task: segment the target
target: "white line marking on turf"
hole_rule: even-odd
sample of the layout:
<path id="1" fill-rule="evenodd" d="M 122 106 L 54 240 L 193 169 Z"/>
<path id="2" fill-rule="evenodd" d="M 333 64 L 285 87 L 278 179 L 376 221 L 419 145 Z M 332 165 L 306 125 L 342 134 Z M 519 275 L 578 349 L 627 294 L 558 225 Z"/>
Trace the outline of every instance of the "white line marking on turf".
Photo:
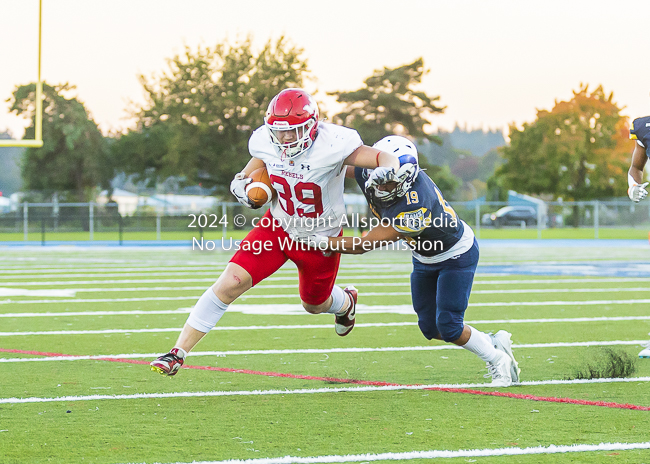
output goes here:
<path id="1" fill-rule="evenodd" d="M 127 287 L 86 288 L 82 287 L 53 290 L 36 290 L 0 288 L 0 297 L 5 296 L 63 296 L 74 297 L 78 293 L 103 293 L 126 292 L 142 292 L 153 291 L 160 292 L 206 290 L 206 285 L 201 286 L 175 286 Z M 519 289 L 473 290 L 472 295 L 491 294 L 527 294 L 542 293 L 546 294 L 555 293 L 585 293 L 650 292 L 650 287 L 618 287 L 614 288 L 551 288 Z M 369 287 L 410 287 L 410 282 L 372 282 L 357 284 L 358 289 Z M 298 289 L 298 284 L 289 284 L 285 285 L 259 285 L 254 288 L 258 289 Z M 410 292 L 375 293 L 369 292 L 363 292 L 363 296 L 399 296 L 410 295 Z M 252 298 L 278 297 L 282 295 L 243 295 L 239 298 Z M 282 296 L 298 298 L 298 294 L 287 294 Z"/>
<path id="2" fill-rule="evenodd" d="M 451 344 L 444 345 L 399 347 L 355 348 L 296 349 L 254 350 L 212 351 L 192 352 L 190 357 L 201 356 L 213 356 L 217 357 L 259 355 L 279 355 L 339 353 L 388 352 L 410 352 L 450 350 L 460 350 L 464 348 Z M 68 356 L 54 356 L 34 358 L 0 358 L 0 363 L 31 362 L 74 361 L 85 360 L 100 360 L 104 358 L 122 358 L 126 359 L 157 358 L 161 353 L 127 353 L 121 354 Z M 640 345 L 647 342 L 647 340 L 633 340 L 631 341 L 598 341 L 576 342 L 565 342 L 530 344 L 513 344 L 512 348 L 540 348 L 577 347 L 635 345 Z"/>
<path id="3" fill-rule="evenodd" d="M 608 322 L 627 321 L 650 320 L 650 316 L 622 316 L 618 317 L 566 318 L 526 319 L 468 320 L 464 323 L 475 325 L 486 324 L 554 323 L 581 322 Z M 181 332 L 181 327 L 172 328 L 123 329 L 74 330 L 35 331 L 25 332 L 0 332 L 0 337 L 13 336 L 56 335 L 79 335 L 120 333 L 124 334 L 143 333 Z M 303 325 L 281 325 L 251 326 L 216 326 L 211 331 L 237 331 L 260 330 L 286 330 L 309 329 L 331 329 L 332 324 L 305 324 Z M 388 323 L 358 323 L 354 326 L 358 328 L 383 327 L 394 327 L 417 326 L 417 322 L 392 322 Z"/>
<path id="4" fill-rule="evenodd" d="M 34 282 L 3 282 L 2 286 L 52 286 L 75 285 L 120 284 L 149 283 L 157 284 L 160 283 L 182 283 L 205 282 L 214 282 L 216 277 L 202 278 L 166 279 L 119 279 L 97 280 L 56 281 Z M 647 282 L 648 278 L 620 278 L 584 279 L 535 279 L 483 280 L 479 277 L 474 281 L 474 285 L 500 285 L 543 284 L 589 283 L 620 283 Z M 380 282 L 365 283 L 364 286 L 381 286 L 388 285 L 392 286 L 411 285 L 407 275 L 401 276 L 390 276 L 391 282 L 384 283 Z M 285 286 L 280 286 L 261 284 L 254 288 L 297 288 L 297 285 Z M 374 276 L 344 276 L 345 279 L 357 278 L 379 280 Z M 397 277 L 404 278 L 403 282 L 395 282 Z M 283 278 L 279 280 L 290 280 Z"/>
<path id="5" fill-rule="evenodd" d="M 650 299 L 631 299 L 629 300 L 587 300 L 565 301 L 535 301 L 513 302 L 490 302 L 470 303 L 468 307 L 544 306 L 567 306 L 600 305 L 645 304 L 650 303 Z M 170 301 L 197 300 L 201 295 L 192 295 L 194 296 L 166 297 L 111 298 L 85 299 L 53 300 L 0 300 L 0 305 L 15 304 L 40 304 L 63 303 L 106 303 L 129 302 L 156 301 Z M 283 294 L 277 295 L 242 295 L 238 299 L 258 299 L 299 298 L 299 295 Z M 396 292 L 392 293 L 364 293 L 365 296 L 389 296 L 410 295 L 410 292 Z M 268 306 L 276 307 L 285 306 L 294 306 L 299 307 L 301 312 L 305 312 L 301 305 L 286 305 L 265 304 L 261 305 L 250 305 L 259 307 Z M 411 307 L 407 305 L 396 305 L 392 306 L 386 306 L 386 308 L 396 308 Z M 376 309 L 383 308 L 381 305 L 374 305 Z M 232 306 L 245 306 L 235 304 Z"/>
<path id="6" fill-rule="evenodd" d="M 607 443 L 579 445 L 554 445 L 524 448 L 517 447 L 493 449 L 452 450 L 437 450 L 423 451 L 375 453 L 351 455 L 332 455 L 305 457 L 288 456 L 273 458 L 235 459 L 220 461 L 192 461 L 192 463 L 184 463 L 178 462 L 169 464 L 309 464 L 330 463 L 361 462 L 393 460 L 432 459 L 472 457 L 509 456 L 591 452 L 606 451 L 620 451 L 642 449 L 650 449 L 650 442 L 643 442 L 639 443 Z"/>
<path id="7" fill-rule="evenodd" d="M 409 390 L 422 390 L 434 388 L 490 388 L 490 383 L 476 383 L 474 384 L 443 384 L 409 385 L 361 386 L 347 386 L 306 389 L 283 390 L 221 391 L 180 392 L 160 393 L 144 393 L 125 395 L 87 395 L 55 397 L 0 398 L 0 404 L 18 404 L 31 403 L 106 400 L 119 400 L 165 398 L 192 397 L 252 396 L 334 393 L 341 392 L 375 392 Z M 650 377 L 639 377 L 637 378 L 615 378 L 605 379 L 569 380 L 525 381 L 517 385 L 522 386 L 562 385 L 571 384 L 606 383 L 637 382 L 650 382 Z"/>
<path id="8" fill-rule="evenodd" d="M 305 464 L 363 462 L 389 460 L 433 459 L 471 457 L 507 456 L 571 453 L 608 451 L 620 451 L 642 449 L 650 449 L 650 441 L 640 443 L 603 443 L 591 445 L 554 445 L 524 448 L 515 447 L 509 448 L 461 450 L 454 451 L 448 450 L 439 450 L 386 453 L 373 454 L 375 453 L 352 455 L 332 455 L 305 457 L 288 456 L 273 458 L 235 459 L 220 461 L 192 461 L 192 463 L 184 463 L 178 462 L 169 464 Z"/>
<path id="9" fill-rule="evenodd" d="M 6 287 L 9 286 L 53 286 L 76 285 L 121 284 L 148 283 L 156 284 L 165 283 L 181 283 L 204 282 L 215 282 L 216 278 L 212 277 L 207 278 L 169 279 L 130 279 L 108 280 L 88 280 L 66 281 L 27 282 L 3 282 L 2 285 Z M 202 288 L 208 288 L 206 286 Z"/>
<path id="10" fill-rule="evenodd" d="M 0 297 L 22 296 L 33 297 L 75 297 L 77 291 L 73 289 L 40 289 L 36 290 L 32 289 L 8 288 L 0 287 Z"/>
<path id="11" fill-rule="evenodd" d="M 203 271 L 181 272 L 174 271 L 160 272 L 148 272 L 142 273 L 137 270 L 128 270 L 116 273 L 107 272 L 94 274 L 92 273 L 66 274 L 67 277 L 116 277 L 125 276 L 138 277 L 149 276 L 153 277 L 162 276 L 204 275 L 213 275 L 216 279 L 223 269 L 218 268 L 210 271 Z M 49 274 L 23 275 L 14 274 L 0 276 L 5 279 L 31 279 L 54 278 L 61 278 L 61 274 Z M 284 279 L 295 279 L 297 275 L 297 269 L 280 269 L 273 274 L 291 274 L 293 275 Z M 392 277 L 390 273 L 394 273 L 394 270 L 373 270 L 371 276 L 359 276 L 359 278 L 367 278 L 376 279 L 378 273 L 388 273 L 387 276 Z M 349 272 L 343 270 L 338 273 L 339 276 L 351 275 L 356 277 L 355 271 Z M 407 277 L 411 274 L 406 274 L 401 277 Z M 65 273 L 64 269 L 61 273 Z"/>
<path id="12" fill-rule="evenodd" d="M 14 318 L 37 317 L 55 317 L 78 316 L 113 316 L 136 315 L 142 315 L 181 314 L 186 314 L 190 312 L 191 308 L 181 308 L 173 310 L 152 310 L 112 311 L 94 311 L 72 312 L 55 312 L 33 313 L 0 313 L 0 318 Z"/>
<path id="13" fill-rule="evenodd" d="M 62 317 L 77 316 L 113 316 L 181 314 L 190 312 L 192 307 L 185 307 L 171 310 L 136 310 L 114 311 L 82 311 L 46 312 L 0 313 L 0 318 Z M 268 304 L 256 305 L 235 304 L 229 305 L 228 313 L 234 312 L 251 315 L 284 315 L 313 316 L 306 312 L 301 305 L 285 304 L 272 305 Z M 576 322 L 632 320 L 636 316 L 622 317 L 566 318 L 530 319 L 522 319 L 484 320 L 475 323 L 497 323 L 503 321 L 503 323 L 523 323 L 539 321 L 544 322 Z M 413 315 L 414 311 L 412 305 L 367 305 L 359 304 L 356 309 L 363 314 L 388 314 Z M 645 316 L 638 316 L 641 320 L 645 320 Z"/>
<path id="14" fill-rule="evenodd" d="M 107 267 L 105 264 L 99 263 L 95 266 L 77 267 L 73 265 L 67 266 L 35 266 L 27 268 L 4 266 L 0 270 L 0 276 L 7 274 L 12 274 L 48 272 L 109 272 L 122 271 L 126 272 L 139 271 L 183 270 L 218 270 L 219 267 L 225 268 L 228 262 L 217 262 L 213 263 L 197 262 L 184 262 L 173 264 L 164 262 L 152 267 L 151 263 L 147 264 L 138 263 L 122 263 Z M 397 268 L 402 268 L 411 269 L 412 265 L 409 263 L 405 264 L 372 264 L 373 269 L 378 268 L 382 268 L 393 271 Z M 354 264 L 348 263 L 342 271 L 349 269 L 367 269 L 369 265 L 363 264 Z M 287 265 L 275 272 L 285 272 L 295 270 L 291 265 Z M 124 264 L 128 264 L 128 267 L 124 267 Z"/>

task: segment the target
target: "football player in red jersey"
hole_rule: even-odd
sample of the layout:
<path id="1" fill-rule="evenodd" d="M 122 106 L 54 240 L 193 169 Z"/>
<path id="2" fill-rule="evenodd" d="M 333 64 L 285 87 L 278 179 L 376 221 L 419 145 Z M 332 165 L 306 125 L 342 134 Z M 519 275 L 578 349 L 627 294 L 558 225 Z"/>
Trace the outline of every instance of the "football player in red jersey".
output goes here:
<path id="1" fill-rule="evenodd" d="M 643 172 L 649 157 L 647 149 L 650 143 L 650 116 L 635 119 L 630 130 L 630 138 L 636 141 L 634 150 L 632 155 L 631 166 L 628 172 L 628 186 L 629 184 L 628 195 L 632 201 L 638 202 L 644 199 L 648 194 L 646 189 L 648 182 L 643 182 Z M 650 342 L 639 354 L 639 358 L 650 358 Z"/>
<path id="2" fill-rule="evenodd" d="M 251 182 L 249 175 L 255 170 L 265 166 L 277 194 L 269 210 L 244 240 L 215 284 L 202 295 L 192 310 L 173 349 L 151 363 L 151 369 L 165 375 L 174 375 L 182 365 L 185 356 L 216 324 L 232 302 L 249 289 L 276 271 L 289 259 L 295 263 L 299 272 L 299 291 L 303 306 L 308 313 L 330 313 L 335 315 L 335 331 L 340 336 L 346 336 L 354 327 L 357 292 L 354 287 L 342 289 L 334 284 L 338 271 L 340 255 L 336 253 L 325 253 L 302 246 L 290 238 L 289 234 L 317 233 L 324 236 L 338 236 L 342 233 L 341 223 L 345 215 L 343 192 L 346 165 L 368 168 L 384 167 L 390 172 L 399 168 L 399 162 L 389 154 L 364 145 L 358 133 L 352 129 L 319 121 L 318 107 L 311 95 L 300 89 L 284 89 L 272 100 L 265 115 L 264 125 L 255 130 L 249 140 L 250 161 L 231 183 L 231 191 L 241 204 L 252 207 L 245 191 L 246 185 Z M 246 245 L 258 241 L 272 244 L 262 249 Z"/>

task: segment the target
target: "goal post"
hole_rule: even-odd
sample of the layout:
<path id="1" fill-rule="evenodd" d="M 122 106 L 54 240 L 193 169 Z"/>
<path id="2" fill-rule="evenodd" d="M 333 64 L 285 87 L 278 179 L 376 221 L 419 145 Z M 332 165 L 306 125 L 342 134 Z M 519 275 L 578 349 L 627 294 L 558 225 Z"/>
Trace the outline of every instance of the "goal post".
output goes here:
<path id="1" fill-rule="evenodd" d="M 0 147 L 28 147 L 39 148 L 43 146 L 42 133 L 42 94 L 41 65 L 42 43 L 42 0 L 39 0 L 38 29 L 38 56 L 37 77 L 35 101 L 35 136 L 34 140 L 14 140 L 0 139 Z"/>

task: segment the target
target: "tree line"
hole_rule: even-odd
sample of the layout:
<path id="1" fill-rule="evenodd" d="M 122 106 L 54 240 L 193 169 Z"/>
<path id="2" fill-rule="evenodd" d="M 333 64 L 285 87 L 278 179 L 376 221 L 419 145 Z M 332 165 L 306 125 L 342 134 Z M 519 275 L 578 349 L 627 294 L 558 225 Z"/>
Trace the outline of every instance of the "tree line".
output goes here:
<path id="1" fill-rule="evenodd" d="M 303 51 L 282 36 L 256 51 L 250 38 L 240 42 L 190 48 L 168 60 L 165 70 L 148 76 L 138 76 L 146 99 L 143 105 L 132 105 L 130 112 L 136 123 L 127 133 L 103 136 L 70 84 L 43 85 L 43 147 L 25 149 L 21 166 L 24 189 L 40 191 L 43 196 L 66 192 L 71 201 L 89 201 L 98 187 L 110 190 L 110 181 L 118 174 L 132 175 L 149 186 L 154 186 L 174 176 L 183 185 L 202 185 L 226 196 L 230 180 L 249 160 L 247 142 L 253 130 L 261 125 L 268 103 L 279 90 L 289 87 L 303 87 L 312 77 Z M 620 113 L 621 109 L 600 86 L 590 92 L 588 85 L 581 85 L 571 100 L 557 102 L 551 110 L 539 110 L 534 122 L 510 126 L 510 144 L 500 148 L 485 160 L 492 167 L 499 166 L 487 181 L 488 199 L 497 199 L 510 189 L 529 194 L 562 197 L 566 200 L 583 200 L 624 195 L 627 188 L 624 177 L 631 148 L 627 139 L 628 122 Z M 423 77 L 428 71 L 421 58 L 400 67 L 377 69 L 357 90 L 329 92 L 342 106 L 342 111 L 329 117 L 331 121 L 356 129 L 366 144 L 372 144 L 386 135 L 397 133 L 411 137 L 423 146 L 442 143 L 442 139 L 425 131 L 434 116 L 444 111 L 439 98 L 419 89 Z M 434 159 L 436 151 L 429 150 L 421 158 L 421 164 L 442 189 L 450 194 L 469 180 L 463 167 L 454 175 L 447 166 Z M 34 137 L 35 83 L 17 87 L 10 100 L 12 112 L 32 119 L 25 136 Z"/>

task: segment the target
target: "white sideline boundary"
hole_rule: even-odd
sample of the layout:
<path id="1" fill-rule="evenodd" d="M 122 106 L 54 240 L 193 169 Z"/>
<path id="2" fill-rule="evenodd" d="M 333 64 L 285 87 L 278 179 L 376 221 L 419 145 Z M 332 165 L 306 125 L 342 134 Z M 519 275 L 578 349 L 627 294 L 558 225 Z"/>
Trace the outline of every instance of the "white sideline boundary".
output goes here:
<path id="1" fill-rule="evenodd" d="M 462 350 L 462 347 L 451 344 L 443 345 L 399 347 L 363 347 L 341 348 L 307 349 L 288 349 L 254 350 L 208 351 L 202 351 L 192 352 L 188 357 L 208 356 L 225 357 L 229 356 L 268 355 L 317 354 L 348 353 L 383 352 L 420 352 L 454 350 Z M 101 360 L 107 358 L 137 359 L 144 358 L 157 358 L 162 353 L 126 353 L 124 354 L 90 355 L 73 356 L 75 355 L 41 357 L 35 358 L 0 358 L 0 363 L 29 362 L 78 361 L 83 360 Z M 602 346 L 632 346 L 645 344 L 648 340 L 641 340 L 619 341 L 556 342 L 552 343 L 524 344 L 513 344 L 511 348 L 523 349 L 581 347 Z"/>
<path id="2" fill-rule="evenodd" d="M 85 395 L 54 397 L 0 398 L 0 404 L 15 404 L 61 402 L 91 401 L 96 400 L 119 400 L 192 397 L 196 398 L 205 397 L 250 396 L 296 395 L 305 394 L 314 394 L 344 392 L 376 392 L 410 390 L 424 390 L 434 388 L 455 388 L 459 389 L 476 388 L 492 388 L 489 383 L 475 383 L 473 384 L 433 384 L 423 385 L 351 386 L 329 387 L 309 389 L 263 390 L 209 391 L 189 392 L 141 393 L 126 395 Z M 637 378 L 614 378 L 608 379 L 532 381 L 522 382 L 516 386 L 563 385 L 572 384 L 649 382 L 650 377 L 641 377 Z"/>
<path id="3" fill-rule="evenodd" d="M 638 443 L 603 443 L 591 445 L 553 445 L 524 448 L 515 447 L 509 448 L 461 450 L 454 451 L 446 450 L 414 451 L 410 452 L 348 455 L 332 455 L 305 457 L 288 456 L 273 458 L 237 459 L 218 461 L 192 461 L 192 463 L 184 463 L 178 462 L 169 464 L 310 464 L 329 463 L 362 462 L 390 460 L 435 459 L 469 457 L 483 457 L 529 455 L 587 452 L 610 451 L 621 451 L 643 449 L 650 449 L 650 442 L 642 442 Z"/>
<path id="4" fill-rule="evenodd" d="M 643 449 L 650 449 L 650 442 L 641 442 L 639 443 L 604 443 L 589 445 L 553 445 L 524 448 L 515 447 L 509 448 L 461 450 L 454 451 L 446 450 L 416 451 L 411 452 L 347 455 L 332 455 L 305 457 L 288 456 L 273 458 L 237 459 L 218 461 L 194 461 L 190 463 L 184 463 L 178 462 L 169 464 L 309 464 L 330 463 L 361 462 L 391 460 L 433 459 L 471 457 L 510 456 L 587 452 L 610 451 L 619 451 Z"/>
<path id="5" fill-rule="evenodd" d="M 550 323 L 589 322 L 608 322 L 629 321 L 650 320 L 650 316 L 632 316 L 581 318 L 559 318 L 537 319 L 468 320 L 464 323 L 473 325 L 492 324 Z M 70 330 L 15 332 L 0 332 L 0 337 L 15 336 L 56 335 L 80 335 L 121 333 L 125 334 L 142 333 L 181 332 L 181 327 L 167 328 L 129 329 Z M 259 330 L 287 330 L 310 329 L 331 329 L 332 324 L 306 324 L 302 325 L 288 325 L 216 326 L 211 331 L 236 331 Z M 391 322 L 387 323 L 358 323 L 354 326 L 358 328 L 383 327 L 394 327 L 417 326 L 417 322 Z"/>

